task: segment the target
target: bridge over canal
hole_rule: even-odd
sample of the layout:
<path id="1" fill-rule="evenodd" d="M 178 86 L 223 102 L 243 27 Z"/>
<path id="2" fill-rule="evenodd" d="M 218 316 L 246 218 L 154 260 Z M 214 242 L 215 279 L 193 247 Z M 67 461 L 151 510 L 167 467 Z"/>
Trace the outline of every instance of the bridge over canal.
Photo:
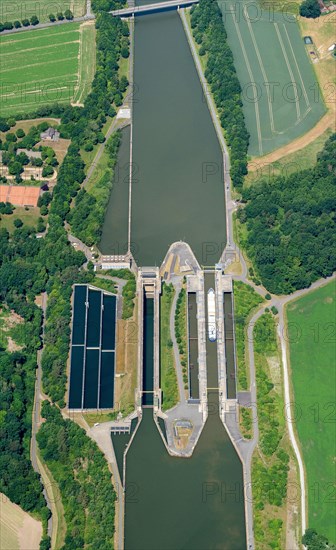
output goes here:
<path id="1" fill-rule="evenodd" d="M 126 8 L 111 11 L 112 15 L 123 17 L 129 17 L 151 13 L 155 12 L 172 10 L 191 6 L 199 2 L 199 0 L 169 0 L 165 1 L 141 6 L 129 6 Z"/>

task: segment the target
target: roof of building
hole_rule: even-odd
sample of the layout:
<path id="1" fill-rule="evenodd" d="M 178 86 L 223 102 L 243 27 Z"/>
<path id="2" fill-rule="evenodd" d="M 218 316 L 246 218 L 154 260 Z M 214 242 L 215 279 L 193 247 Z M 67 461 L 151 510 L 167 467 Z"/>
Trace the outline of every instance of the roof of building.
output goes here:
<path id="1" fill-rule="evenodd" d="M 45 138 L 49 137 L 51 138 L 55 136 L 58 137 L 60 136 L 60 132 L 55 129 L 51 127 L 48 128 L 48 129 L 40 134 L 41 138 Z"/>

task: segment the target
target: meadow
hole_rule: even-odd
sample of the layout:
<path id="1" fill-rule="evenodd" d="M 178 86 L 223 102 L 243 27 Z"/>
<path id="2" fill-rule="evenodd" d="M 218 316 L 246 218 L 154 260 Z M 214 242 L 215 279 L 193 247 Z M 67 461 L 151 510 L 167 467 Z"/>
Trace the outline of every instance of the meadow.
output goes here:
<path id="1" fill-rule="evenodd" d="M 18 506 L 10 501 L 3 493 L 0 493 L 0 548 L 3 549 L 18 550 L 24 548 L 28 548 L 32 550 L 39 550 L 39 544 L 42 534 L 42 524 L 25 512 Z"/>
<path id="2" fill-rule="evenodd" d="M 16 113 L 29 113 L 46 104 L 56 102 L 61 103 L 82 102 L 89 90 L 95 68 L 94 60 L 95 50 L 95 31 L 93 23 L 86 23 L 82 25 L 75 23 L 70 23 L 65 25 L 20 33 L 1 37 L 0 76 L 2 83 L 0 91 L 0 117 Z M 88 63 L 83 61 L 84 56 Z"/>
<path id="3" fill-rule="evenodd" d="M 26 0 L 23 2 L 12 0 L 0 0 L 0 21 L 12 21 L 26 19 L 30 19 L 33 15 L 37 16 L 40 22 L 49 21 L 49 14 L 55 14 L 70 9 L 76 18 L 77 17 L 85 15 L 86 9 L 86 0 Z"/>
<path id="4" fill-rule="evenodd" d="M 329 542 L 336 543 L 336 526 L 334 521 L 336 510 L 334 495 L 335 479 L 335 458 L 336 454 L 335 405 L 336 372 L 335 368 L 336 346 L 335 332 L 336 298 L 336 285 L 333 281 L 328 284 L 289 304 L 287 308 L 290 360 L 294 398 L 296 406 L 296 426 L 305 465 L 308 502 L 308 525 L 329 538 Z"/>
<path id="5" fill-rule="evenodd" d="M 286 144 L 310 130 L 324 114 L 326 109 L 320 94 L 313 68 L 306 51 L 295 16 L 285 13 L 279 13 L 260 8 L 257 4 L 246 2 L 234 3 L 227 0 L 223 0 L 218 3 L 222 11 L 224 24 L 228 35 L 228 41 L 233 53 L 238 77 L 242 88 L 242 95 L 245 119 L 250 136 L 249 154 L 254 157 L 260 157 Z"/>

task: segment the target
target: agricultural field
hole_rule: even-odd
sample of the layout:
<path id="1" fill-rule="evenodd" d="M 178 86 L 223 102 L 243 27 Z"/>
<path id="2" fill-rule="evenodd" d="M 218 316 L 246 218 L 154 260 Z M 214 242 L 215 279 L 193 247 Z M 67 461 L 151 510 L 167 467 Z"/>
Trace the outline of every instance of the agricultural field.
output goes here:
<path id="1" fill-rule="evenodd" d="M 11 21 L 26 19 L 30 19 L 33 15 L 37 16 L 40 22 L 50 21 L 48 15 L 52 12 L 55 16 L 58 12 L 63 12 L 68 9 L 70 9 L 76 18 L 85 15 L 86 11 L 86 0 L 58 0 L 50 2 L 49 0 L 26 0 L 22 2 L 10 0 L 0 0 L 0 22 Z"/>
<path id="2" fill-rule="evenodd" d="M 10 501 L 4 494 L 0 493 L 0 549 L 23 550 L 27 548 L 31 550 L 38 550 L 40 541 L 42 536 L 42 523 L 32 518 L 29 514 L 25 512 L 18 506 Z"/>
<path id="3" fill-rule="evenodd" d="M 305 465 L 308 502 L 308 525 L 329 538 L 329 542 L 336 543 L 336 526 L 334 520 L 336 512 L 334 496 L 336 443 L 335 403 L 336 372 L 335 367 L 336 345 L 335 333 L 336 299 L 336 283 L 334 281 L 289 304 L 287 309 L 290 361 L 294 398 L 296 405 L 296 426 Z"/>
<path id="4" fill-rule="evenodd" d="M 313 68 L 304 45 L 295 16 L 289 14 L 272 12 L 251 4 L 249 12 L 247 2 L 234 3 L 227 0 L 222 0 L 219 4 L 222 11 L 224 24 L 228 35 L 228 41 L 233 53 L 237 72 L 242 88 L 242 97 L 247 128 L 250 133 L 249 154 L 254 157 L 260 157 L 286 144 L 310 130 L 324 114 L 326 110 L 318 85 Z"/>
<path id="5" fill-rule="evenodd" d="M 62 103 L 82 102 L 89 91 L 95 68 L 95 30 L 93 22 L 81 24 L 75 23 L 37 30 L 28 31 L 21 33 L 1 37 L 0 74 L 2 85 L 0 92 L 0 117 L 16 113 L 28 113 L 43 105 L 55 102 Z"/>
<path id="6" fill-rule="evenodd" d="M 269 180 L 276 176 L 282 176 L 286 177 L 295 172 L 308 169 L 313 168 L 317 160 L 317 154 L 323 150 L 326 141 L 332 134 L 332 129 L 328 128 L 314 140 L 301 149 L 272 162 L 262 162 L 262 158 L 257 162 L 252 162 L 248 174 L 245 178 L 244 185 L 247 186 L 252 185 L 259 182 L 261 178 Z"/>

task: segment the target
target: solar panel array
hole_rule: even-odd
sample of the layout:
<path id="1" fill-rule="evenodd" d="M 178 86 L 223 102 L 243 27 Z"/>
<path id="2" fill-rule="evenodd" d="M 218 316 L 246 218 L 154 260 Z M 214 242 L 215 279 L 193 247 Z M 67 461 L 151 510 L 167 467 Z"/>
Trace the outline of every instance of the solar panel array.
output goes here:
<path id="1" fill-rule="evenodd" d="M 98 409 L 113 408 L 114 402 L 115 347 L 116 319 L 116 297 L 103 291 L 91 288 L 87 285 L 74 285 L 71 351 L 70 384 L 68 405 L 70 409 Z"/>

